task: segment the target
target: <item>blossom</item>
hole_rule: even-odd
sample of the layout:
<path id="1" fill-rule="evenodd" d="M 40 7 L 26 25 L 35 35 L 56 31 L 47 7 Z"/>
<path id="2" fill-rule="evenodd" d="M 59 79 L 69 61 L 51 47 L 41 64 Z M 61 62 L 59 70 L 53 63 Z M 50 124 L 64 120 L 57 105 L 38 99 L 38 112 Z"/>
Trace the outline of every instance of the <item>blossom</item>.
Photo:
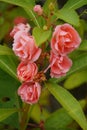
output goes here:
<path id="1" fill-rule="evenodd" d="M 13 50 L 16 55 L 21 59 L 19 60 L 26 61 L 27 60 L 32 62 L 36 61 L 39 57 L 41 53 L 41 49 L 39 48 L 35 45 L 35 41 L 33 37 L 33 36 L 28 35 L 26 32 L 25 32 L 20 31 L 16 33 L 14 37 Z"/>
<path id="2" fill-rule="evenodd" d="M 58 78 L 62 76 L 65 76 L 66 74 L 66 72 L 68 72 L 72 65 L 72 63 L 71 59 L 67 58 L 69 57 L 65 55 L 66 56 L 56 55 L 51 51 L 50 62 L 51 71 L 50 69 L 50 75 L 53 79 L 53 77 Z"/>
<path id="3" fill-rule="evenodd" d="M 18 89 L 18 94 L 21 98 L 23 102 L 30 104 L 33 104 L 38 102 L 40 95 L 41 91 L 41 87 L 39 83 L 37 82 L 30 82 L 32 83 L 28 82 L 30 83 L 23 83 Z"/>
<path id="4" fill-rule="evenodd" d="M 13 29 L 10 34 L 10 36 L 14 38 L 15 34 L 18 32 L 27 32 L 25 33 L 29 32 L 30 28 L 30 25 L 28 24 L 20 23 L 16 25 L 15 25 Z"/>
<path id="5" fill-rule="evenodd" d="M 51 45 L 52 51 L 56 54 L 66 55 L 67 54 L 71 52 L 75 49 L 78 48 L 79 44 L 80 46 L 81 40 L 81 39 L 77 31 L 70 25 L 66 23 L 65 24 L 56 26 L 55 31 L 54 29 L 53 35 L 51 41 Z"/>
<path id="6" fill-rule="evenodd" d="M 38 15 L 42 15 L 43 11 L 42 7 L 39 5 L 35 5 L 33 9 L 35 13 L 36 12 Z"/>
<path id="7" fill-rule="evenodd" d="M 18 66 L 17 70 L 17 74 L 20 81 L 29 82 L 33 81 L 34 76 L 37 74 L 38 70 L 38 68 L 36 64 L 34 63 L 28 62 L 30 61 L 24 61 L 26 62 L 21 62 Z"/>

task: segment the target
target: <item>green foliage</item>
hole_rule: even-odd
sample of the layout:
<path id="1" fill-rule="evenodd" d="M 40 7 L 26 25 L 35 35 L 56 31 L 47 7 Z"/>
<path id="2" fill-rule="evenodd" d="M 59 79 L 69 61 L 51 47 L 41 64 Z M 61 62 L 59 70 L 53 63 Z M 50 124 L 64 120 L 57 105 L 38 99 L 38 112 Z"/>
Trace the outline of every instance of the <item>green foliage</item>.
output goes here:
<path id="1" fill-rule="evenodd" d="M 51 128 L 46 128 L 46 130 L 74 130 L 76 129 L 66 128 L 61 128 L 57 129 L 53 128 L 55 129 Z"/>
<path id="2" fill-rule="evenodd" d="M 51 30 L 44 31 L 44 30 L 37 27 L 36 26 L 33 30 L 33 34 L 35 38 L 36 44 L 39 46 L 43 43 L 48 40 L 51 35 Z"/>
<path id="3" fill-rule="evenodd" d="M 71 117 L 77 122 L 78 122 L 78 124 L 84 129 L 82 130 L 86 130 L 87 128 L 86 118 L 78 101 L 65 89 L 58 85 L 54 83 L 52 85 L 52 82 L 49 83 L 48 84 L 47 82 L 46 87 L 48 87 L 48 88 L 51 93 L 60 103 L 66 110 Z"/>
<path id="4" fill-rule="evenodd" d="M 0 45 L 0 55 L 14 55 L 13 51 L 11 51 L 13 50 L 5 46 Z"/>
<path id="5" fill-rule="evenodd" d="M 10 27 L 10 25 L 8 21 L 6 22 L 4 22 L 5 19 L 3 19 L 3 23 L 1 24 L 0 29 L 1 31 L 0 36 L 0 40 L 3 39 L 6 34 L 7 34 Z"/>
<path id="6" fill-rule="evenodd" d="M 12 108 L 10 109 L 6 108 L 8 109 L 2 108 L 0 110 L 0 122 L 7 118 L 14 113 L 18 111 L 19 110 Z"/>
<path id="7" fill-rule="evenodd" d="M 75 10 L 76 9 L 81 7 L 82 6 L 87 4 L 87 0 L 78 0 L 72 1 L 74 0 L 68 0 L 68 2 L 64 5 L 63 9 L 66 8 L 70 10 L 71 9 Z"/>
<path id="8" fill-rule="evenodd" d="M 68 0 L 63 7 L 64 8 L 58 9 L 58 5 L 57 0 L 46 0 L 43 5 L 43 10 L 44 14 L 42 16 L 38 16 L 33 10 L 33 8 L 35 4 L 35 2 L 40 2 L 40 0 L 0 0 L 0 27 L 0 45 L 0 59 L 0 122 L 2 122 L 2 126 L 4 124 L 11 125 L 15 128 L 19 129 L 19 124 L 22 118 L 24 124 L 23 128 L 20 129 L 22 130 L 27 126 L 28 120 L 30 117 L 35 123 L 35 127 L 38 126 L 35 130 L 45 129 L 43 128 L 39 128 L 39 127 L 43 127 L 44 124 L 46 130 L 78 130 L 78 124 L 83 130 L 87 130 L 87 121 L 83 111 L 87 107 L 87 103 L 85 99 L 81 100 L 80 103 L 65 89 L 73 89 L 79 86 L 87 81 L 86 76 L 87 78 L 87 41 L 84 34 L 85 34 L 87 24 L 85 20 L 81 20 L 79 14 L 77 14 L 76 9 L 77 9 L 85 5 L 87 5 L 87 0 Z M 49 72 L 49 70 L 46 74 L 46 78 L 49 79 L 49 83 L 47 80 L 45 89 L 44 86 L 43 81 L 41 84 L 42 88 L 42 92 L 40 98 L 39 103 L 35 104 L 33 107 L 25 104 L 25 103 L 20 102 L 19 98 L 17 94 L 17 90 L 20 85 L 20 83 L 18 80 L 16 72 L 19 61 L 17 57 L 14 54 L 11 48 L 7 47 L 11 45 L 12 40 L 9 36 L 9 32 L 11 31 L 13 24 L 13 19 L 17 17 L 18 16 L 23 16 L 29 20 L 29 23 L 31 27 L 30 33 L 34 36 L 36 43 L 36 45 L 40 47 L 43 43 L 46 44 L 46 50 L 51 50 L 50 46 L 48 44 L 48 40 L 50 43 L 51 39 L 51 36 L 56 25 L 62 24 L 62 23 L 66 22 L 71 24 L 76 27 L 77 30 L 82 38 L 82 42 L 80 46 L 76 51 L 72 52 L 69 56 L 73 61 L 73 63 L 72 67 L 69 72 L 65 76 L 58 79 L 52 78 L 52 79 L 48 76 Z M 54 96 L 59 103 L 64 107 L 54 112 L 52 114 L 50 113 L 52 105 L 56 105 L 50 103 L 50 93 Z M 44 62 L 45 66 L 48 66 L 49 60 L 49 51 L 45 53 L 42 52 L 42 54 L 48 54 L 43 57 L 40 57 L 38 61 L 35 63 L 39 66 L 38 67 L 40 66 L 39 70 L 40 72 L 42 66 L 42 71 L 45 68 L 42 63 L 44 59 Z M 55 83 L 62 82 L 65 78 L 64 84 L 63 84 L 65 88 L 62 87 Z M 0 127 L 0 129 L 5 129 L 3 128 Z M 26 105 L 28 107 L 26 110 Z M 29 108 L 30 106 L 30 110 L 27 110 Z M 44 78 L 44 75 L 43 77 L 40 78 Z M 44 121 L 43 125 L 43 122 L 40 121 Z M 12 6 L 15 5 L 17 6 Z M 46 61 L 45 59 L 46 56 Z"/>
<path id="9" fill-rule="evenodd" d="M 62 108 L 58 110 L 51 114 L 47 119 L 45 123 L 45 127 L 47 128 L 51 128 L 55 129 L 64 128 L 68 126 L 68 125 L 72 123 L 73 119 L 69 116 L 65 110 L 65 109 Z M 62 119 L 62 123 L 61 121 Z"/>
<path id="10" fill-rule="evenodd" d="M 9 74 L 17 80 L 16 71 L 18 61 L 17 60 L 15 57 L 16 56 L 14 56 L 0 55 L 0 68 L 7 72 Z"/>
<path id="11" fill-rule="evenodd" d="M 64 21 L 69 23 L 75 26 L 79 26 L 80 22 L 79 21 L 79 17 L 75 11 L 73 10 L 62 9 L 60 10 L 56 13 L 55 14 L 58 18 L 64 20 Z"/>
<path id="12" fill-rule="evenodd" d="M 64 86 L 65 88 L 69 89 L 73 89 L 80 86 L 82 84 L 86 82 L 87 82 L 87 71 L 85 70 L 83 70 L 83 71 L 75 73 L 68 77 L 69 78 L 65 81 Z"/>
<path id="13" fill-rule="evenodd" d="M 17 113 L 14 112 L 17 112 L 19 109 L 18 100 L 16 94 L 18 92 L 16 92 L 19 85 L 20 85 L 19 82 L 18 82 L 6 73 L 0 69 L 0 108 L 3 113 L 2 114 L 3 118 L 1 118 L 6 120 L 1 121 L 5 124 L 7 124 L 11 125 L 16 128 L 19 126 L 18 120 L 18 116 Z M 9 118 L 5 119 L 7 115 L 7 117 Z M 1 112 L 0 115 L 1 117 Z M 7 109 L 7 113 L 6 111 Z"/>
<path id="14" fill-rule="evenodd" d="M 87 40 L 83 40 L 79 48 L 79 50 L 83 51 L 87 51 Z"/>
<path id="15" fill-rule="evenodd" d="M 46 15 L 49 15 L 50 12 L 49 7 L 50 9 L 50 5 L 51 3 L 54 8 L 54 10 L 57 10 L 58 8 L 57 0 L 46 0 L 44 6 L 43 5 L 44 13 L 45 11 Z"/>
<path id="16" fill-rule="evenodd" d="M 35 3 L 34 4 L 34 0 L 30 1 L 32 0 L 21 0 L 23 1 L 19 0 L 0 0 L 0 1 L 5 2 L 19 6 L 23 7 L 24 8 L 28 7 L 26 8 L 32 8 Z"/>
<path id="17" fill-rule="evenodd" d="M 19 6 L 23 8 L 31 19 L 33 19 L 34 22 L 39 28 L 40 26 L 36 17 L 32 10 L 33 6 L 35 5 L 35 1 L 34 0 L 30 1 L 32 0 L 21 0 L 23 1 L 19 0 L 14 1 L 16 0 L 0 0 L 1 1 L 5 2 Z"/>
<path id="18" fill-rule="evenodd" d="M 31 113 L 31 117 L 35 122 L 39 123 L 41 119 L 41 115 L 45 121 L 46 120 L 50 114 L 46 109 L 43 109 L 43 113 L 41 113 L 40 108 L 38 104 L 36 104 L 33 109 Z"/>
<path id="19" fill-rule="evenodd" d="M 65 6 L 56 13 L 54 14 L 58 17 L 57 18 L 64 20 L 64 21 L 69 23 L 75 26 L 79 26 L 80 24 L 79 17 L 75 11 L 75 9 L 76 9 L 82 6 L 87 4 L 87 1 L 85 0 L 78 0 L 74 1 L 72 0 L 68 0 L 68 2 L 64 5 Z"/>

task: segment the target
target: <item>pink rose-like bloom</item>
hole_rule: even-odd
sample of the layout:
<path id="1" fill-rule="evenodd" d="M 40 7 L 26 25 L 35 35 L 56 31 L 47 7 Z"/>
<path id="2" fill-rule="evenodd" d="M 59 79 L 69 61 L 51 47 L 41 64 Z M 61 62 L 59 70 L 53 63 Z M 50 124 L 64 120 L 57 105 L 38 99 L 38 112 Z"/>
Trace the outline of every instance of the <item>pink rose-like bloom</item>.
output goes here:
<path id="1" fill-rule="evenodd" d="M 36 61 L 39 57 L 41 53 L 41 49 L 39 48 L 35 45 L 35 41 L 33 37 L 28 35 L 26 32 L 22 32 L 20 31 L 16 33 L 14 37 L 13 50 L 16 55 L 21 59 L 19 60 L 26 61 L 27 60 L 32 62 Z"/>
<path id="2" fill-rule="evenodd" d="M 56 26 L 55 31 L 54 30 L 51 42 L 51 46 L 52 50 L 55 54 L 57 54 L 65 55 L 71 52 L 75 49 L 78 48 L 79 44 L 80 46 L 81 40 L 81 39 L 78 33 L 71 25 L 67 24 L 62 24 L 64 25 L 60 25 Z"/>
<path id="3" fill-rule="evenodd" d="M 72 65 L 72 63 L 71 59 L 67 58 L 69 57 L 65 55 L 65 56 L 58 55 L 60 56 L 53 54 L 55 53 L 51 52 L 50 63 L 51 70 L 50 71 L 50 75 L 53 79 L 53 77 L 58 78 L 62 76 L 65 76 L 66 74 L 66 72 L 68 72 Z"/>
<path id="4" fill-rule="evenodd" d="M 16 25 L 15 25 L 13 29 L 10 34 L 10 36 L 14 38 L 15 34 L 20 31 L 28 33 L 26 32 L 29 32 L 30 28 L 30 25 L 28 24 L 20 23 Z"/>
<path id="5" fill-rule="evenodd" d="M 35 13 L 36 12 L 38 15 L 42 15 L 43 11 L 42 7 L 39 5 L 35 5 L 33 9 Z"/>
<path id="6" fill-rule="evenodd" d="M 21 62 L 18 67 L 17 70 L 17 74 L 20 81 L 30 82 L 33 81 L 34 76 L 37 74 L 38 70 L 38 68 L 36 64 L 34 63 L 29 62 L 25 61 L 27 62 Z"/>
<path id="7" fill-rule="evenodd" d="M 41 91 L 41 87 L 39 83 L 37 82 L 33 82 L 31 83 L 25 83 L 20 86 L 18 90 L 18 94 L 21 98 L 23 102 L 30 104 L 33 104 L 38 102 L 40 95 Z"/>

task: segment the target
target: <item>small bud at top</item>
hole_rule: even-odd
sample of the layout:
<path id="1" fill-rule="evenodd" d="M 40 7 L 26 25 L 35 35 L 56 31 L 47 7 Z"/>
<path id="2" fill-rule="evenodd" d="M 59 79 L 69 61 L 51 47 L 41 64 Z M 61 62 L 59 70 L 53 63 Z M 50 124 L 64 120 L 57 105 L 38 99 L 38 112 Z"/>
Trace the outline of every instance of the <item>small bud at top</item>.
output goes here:
<path id="1" fill-rule="evenodd" d="M 37 13 L 39 16 L 42 15 L 43 11 L 42 7 L 39 5 L 35 5 L 33 9 L 33 11 Z"/>
<path id="2" fill-rule="evenodd" d="M 49 5 L 50 12 L 51 11 L 55 10 L 54 9 L 54 4 L 51 2 Z"/>
<path id="3" fill-rule="evenodd" d="M 44 25 L 43 28 L 43 30 L 47 30 L 48 29 L 46 25 Z"/>

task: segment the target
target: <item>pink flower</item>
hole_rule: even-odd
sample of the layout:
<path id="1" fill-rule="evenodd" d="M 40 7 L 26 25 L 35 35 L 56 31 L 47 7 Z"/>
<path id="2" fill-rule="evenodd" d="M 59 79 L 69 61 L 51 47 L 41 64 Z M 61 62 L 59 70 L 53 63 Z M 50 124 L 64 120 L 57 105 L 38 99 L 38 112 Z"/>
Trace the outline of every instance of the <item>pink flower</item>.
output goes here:
<path id="1" fill-rule="evenodd" d="M 53 79 L 53 77 L 58 78 L 62 76 L 65 76 L 66 74 L 66 72 L 68 72 L 72 65 L 72 63 L 71 59 L 67 58 L 69 57 L 65 55 L 65 56 L 58 55 L 60 56 L 53 54 L 55 53 L 51 52 L 50 63 L 51 70 L 50 71 L 51 73 L 50 74 Z"/>
<path id="2" fill-rule="evenodd" d="M 36 46 L 35 43 L 34 38 L 31 36 L 30 36 L 25 32 L 20 31 L 16 33 L 14 37 L 13 50 L 16 55 L 21 59 L 19 60 L 26 61 L 27 60 L 32 62 L 36 61 L 39 57 L 41 53 L 41 49 Z"/>
<path id="3" fill-rule="evenodd" d="M 54 30 L 51 42 L 51 46 L 52 50 L 55 54 L 57 54 L 65 55 L 71 52 L 75 49 L 78 48 L 79 44 L 80 46 L 81 40 L 81 39 L 78 33 L 77 32 L 71 25 L 67 24 L 62 24 L 64 25 L 60 25 L 56 26 L 55 31 Z"/>
<path id="4" fill-rule="evenodd" d="M 36 12 L 38 15 L 42 15 L 43 11 L 42 7 L 39 5 L 35 5 L 33 9 L 35 13 Z"/>
<path id="5" fill-rule="evenodd" d="M 15 34 L 20 31 L 22 32 L 26 32 L 26 33 L 30 30 L 30 26 L 31 25 L 27 24 L 20 23 L 15 26 L 14 27 L 10 34 L 10 36 L 14 38 Z"/>
<path id="6" fill-rule="evenodd" d="M 37 102 L 39 99 L 41 91 L 41 87 L 39 83 L 37 82 L 34 82 L 30 83 L 25 83 L 20 86 L 18 90 L 18 94 L 21 98 L 23 102 L 30 104 L 32 104 L 37 103 Z"/>
<path id="7" fill-rule="evenodd" d="M 27 23 L 27 19 L 21 16 L 19 16 L 15 18 L 14 21 L 15 26 L 16 25 L 21 23 L 26 24 Z"/>
<path id="8" fill-rule="evenodd" d="M 27 82 L 33 81 L 34 76 L 37 74 L 38 70 L 38 68 L 36 64 L 34 63 L 29 62 L 25 61 L 27 62 L 21 62 L 18 67 L 17 69 L 17 73 L 19 80 Z"/>

